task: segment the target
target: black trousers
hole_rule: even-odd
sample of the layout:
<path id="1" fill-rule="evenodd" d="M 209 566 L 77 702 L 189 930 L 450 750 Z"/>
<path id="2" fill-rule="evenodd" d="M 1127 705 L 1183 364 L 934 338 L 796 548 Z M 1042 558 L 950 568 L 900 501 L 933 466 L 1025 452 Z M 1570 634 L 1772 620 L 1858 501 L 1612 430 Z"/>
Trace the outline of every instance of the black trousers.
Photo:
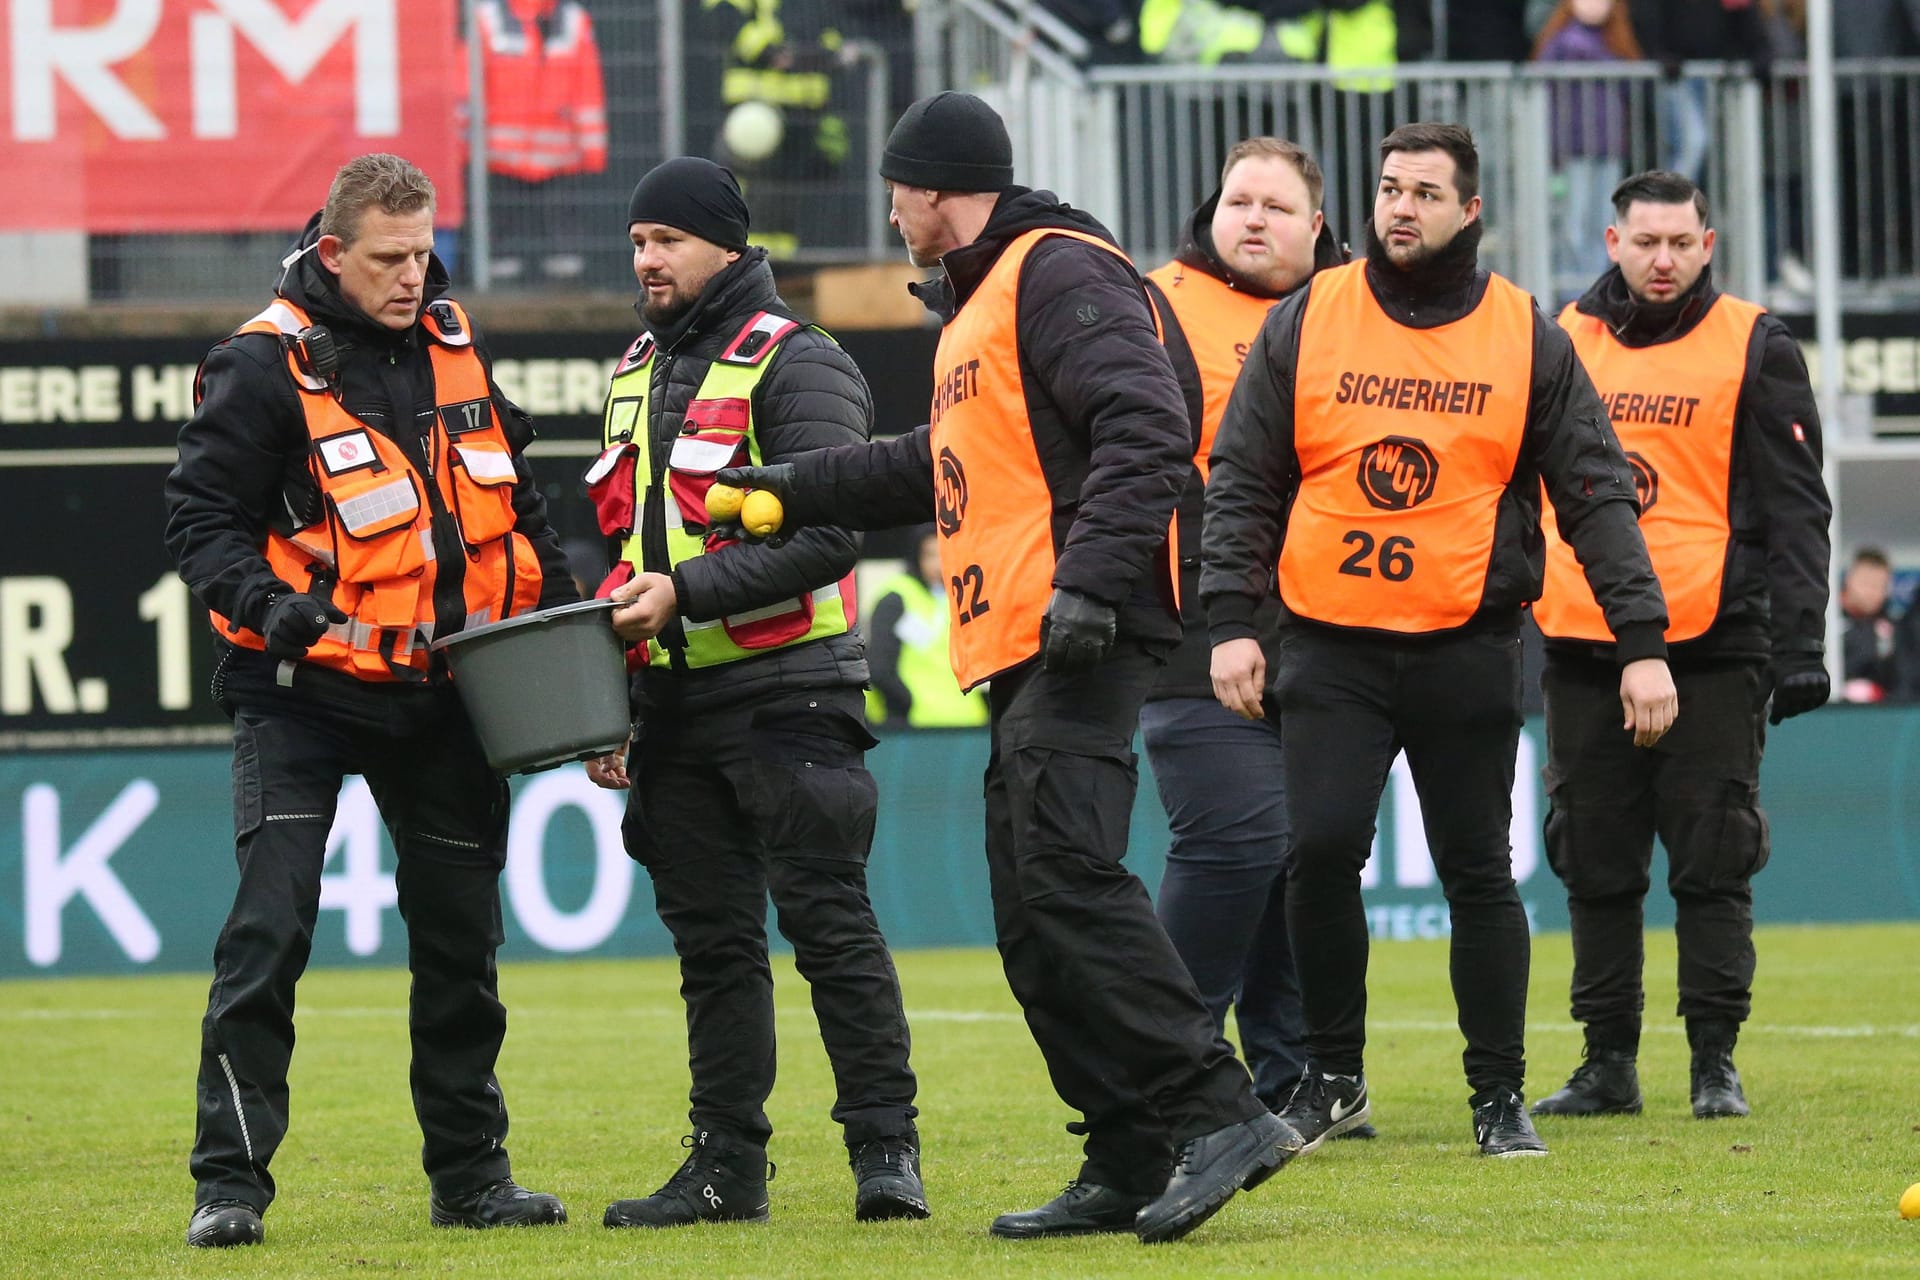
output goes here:
<path id="1" fill-rule="evenodd" d="M 910 1042 L 897 975 L 867 894 L 866 869 L 877 808 L 877 787 L 862 758 L 874 741 L 865 726 L 860 688 L 792 690 L 775 701 L 683 712 L 666 705 L 647 709 L 629 760 L 633 784 L 624 826 L 628 851 L 651 873 L 659 916 L 672 935 L 680 962 L 689 1041 L 692 1124 L 764 1147 L 773 1130 L 763 1107 L 776 1080 L 773 992 L 765 924 L 769 894 L 810 996 L 837 1087 L 832 1116 L 852 1146 L 880 1136 L 914 1134 L 916 1080 L 908 1064 Z"/>
<path id="2" fill-rule="evenodd" d="M 1465 1049 L 1462 1062 L 1472 1090 L 1521 1089 L 1524 1076 L 1524 1020 L 1530 961 L 1528 925 L 1510 868 L 1511 795 L 1520 726 L 1520 646 L 1517 633 L 1505 630 L 1416 639 L 1346 632 L 1299 622 L 1284 627 L 1277 661 L 1286 779 L 1294 836 L 1286 910 L 1307 1018 L 1309 1059 L 1322 1071 L 1353 1075 L 1363 1069 L 1369 940 L 1360 886 L 1385 781 L 1395 755 L 1404 750 L 1421 805 L 1425 833 L 1451 916 L 1450 975 Z"/>
<path id="3" fill-rule="evenodd" d="M 504 859 L 509 790 L 488 768 L 469 721 L 452 689 L 362 688 L 340 702 L 325 702 L 290 689 L 227 702 L 234 721 L 233 800 L 239 882 L 234 904 L 214 950 L 214 976 L 202 1029 L 196 1138 L 190 1161 L 198 1204 L 238 1198 L 264 1211 L 276 1192 L 269 1165 L 288 1128 L 288 1069 L 294 1045 L 295 986 L 309 959 L 319 904 L 326 841 L 344 776 L 363 774 L 395 844 L 398 907 L 408 935 L 412 1098 L 423 1137 L 422 1163 L 435 1191 L 455 1195 L 508 1175 L 507 1114 L 493 1071 L 507 1022 L 498 994 L 494 954 L 504 937 L 498 882 Z"/>
<path id="4" fill-rule="evenodd" d="M 1668 852 L 1668 888 L 1675 902 L 1678 952 L 1678 1014 L 1689 1019 L 1743 1022 L 1749 1014 L 1754 962 L 1751 879 L 1769 859 L 1769 827 L 1757 801 L 1769 684 L 1758 662 L 1674 672 L 1681 709 L 1672 729 L 1652 748 L 1636 748 L 1621 727 L 1617 668 L 1583 659 L 1550 656 L 1542 680 L 1547 709 L 1548 759 L 1545 774 L 1549 805 L 1544 834 L 1548 861 L 1567 889 L 1573 941 L 1572 1013 L 1596 1042 L 1636 1047 L 1643 1010 L 1643 914 L 1655 835 Z"/>
<path id="5" fill-rule="evenodd" d="M 985 778 L 987 860 L 999 948 L 1011 991 L 1019 1002 L 1060 1098 L 1084 1116 L 1069 1129 L 1087 1135 L 1081 1180 L 1148 1195 L 1163 1190 L 1177 1144 L 1262 1113 L 1247 1073 L 1223 1038 L 1160 922 L 1145 887 L 1123 864 L 1137 779 L 1132 739 L 1159 660 L 1134 643 L 1125 642 L 1089 674 L 1046 673 L 1036 661 L 996 677 L 991 685 L 991 751 Z"/>

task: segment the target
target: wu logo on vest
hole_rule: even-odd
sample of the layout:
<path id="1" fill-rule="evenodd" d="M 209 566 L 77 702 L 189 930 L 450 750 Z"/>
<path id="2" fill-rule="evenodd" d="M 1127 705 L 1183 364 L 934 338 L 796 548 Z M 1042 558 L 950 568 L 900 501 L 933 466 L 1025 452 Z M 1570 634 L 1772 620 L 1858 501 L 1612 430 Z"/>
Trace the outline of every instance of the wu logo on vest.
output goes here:
<path id="1" fill-rule="evenodd" d="M 1643 513 L 1654 505 L 1658 496 L 1658 479 L 1657 472 L 1643 456 L 1636 452 L 1628 451 L 1625 455 L 1632 469 L 1637 496 Z"/>
<path id="2" fill-rule="evenodd" d="M 1404 510 L 1414 507 L 1431 496 L 1437 480 L 1438 462 L 1431 450 L 1419 439 L 1390 435 L 1366 447 L 1362 453 L 1357 476 L 1358 483 L 1371 506 L 1385 510 Z"/>
<path id="3" fill-rule="evenodd" d="M 943 448 L 937 461 L 935 482 L 937 523 L 942 536 L 952 536 L 960 530 L 967 501 L 967 484 L 960 461 L 950 448 Z"/>

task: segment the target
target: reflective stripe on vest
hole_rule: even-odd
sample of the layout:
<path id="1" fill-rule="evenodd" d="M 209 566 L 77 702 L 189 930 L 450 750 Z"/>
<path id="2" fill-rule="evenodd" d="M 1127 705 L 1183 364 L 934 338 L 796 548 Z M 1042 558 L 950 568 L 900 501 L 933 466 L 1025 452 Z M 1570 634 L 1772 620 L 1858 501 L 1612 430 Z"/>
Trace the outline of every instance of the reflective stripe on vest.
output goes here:
<path id="1" fill-rule="evenodd" d="M 1614 430 L 1631 466 L 1642 509 L 1639 523 L 1669 611 L 1668 642 L 1684 641 L 1702 636 L 1719 617 L 1731 532 L 1728 509 L 1735 419 L 1752 331 L 1765 308 L 1722 294 L 1696 326 L 1675 341 L 1633 349 L 1617 341 L 1601 320 L 1567 307 L 1559 318 L 1609 411 Z M 1542 526 L 1547 552 L 1544 592 L 1533 611 L 1544 636 L 1611 643 L 1613 635 L 1570 546 L 1558 532 L 1551 506 L 1543 503 Z"/>
<path id="2" fill-rule="evenodd" d="M 902 574 L 886 582 L 879 595 L 898 594 L 904 608 L 894 631 L 899 642 L 898 678 L 913 697 L 905 722 L 914 728 L 969 727 L 988 723 L 990 709 L 983 691 L 962 692 L 954 676 L 948 653 L 949 615 L 944 595 L 937 600 L 918 575 Z M 877 723 L 892 720 L 879 690 L 869 688 L 867 699 L 869 718 Z"/>
<path id="3" fill-rule="evenodd" d="M 753 392 L 767 371 L 776 347 L 801 325 L 784 317 L 764 312 L 753 317 L 709 366 L 685 413 L 662 471 L 661 488 L 654 494 L 665 530 L 669 563 L 673 567 L 703 554 L 723 554 L 732 542 L 709 547 L 704 498 L 716 472 L 729 465 L 760 465 L 761 455 L 753 420 Z M 710 666 L 850 631 L 854 609 L 853 574 L 802 596 L 706 621 L 679 619 L 686 643 L 683 660 L 690 667 Z M 637 572 L 645 569 L 643 538 L 654 471 L 649 427 L 650 377 L 658 348 L 643 334 L 615 369 L 603 423 L 603 454 L 588 470 L 589 489 L 612 478 L 619 454 L 632 448 L 633 521 L 619 557 Z M 667 661 L 667 646 L 657 637 L 645 645 L 648 664 Z"/>
<path id="4" fill-rule="evenodd" d="M 1052 525 L 1054 501 L 1034 443 L 1022 378 L 1016 311 L 1023 260 L 1043 240 L 1054 235 L 1079 240 L 1127 261 L 1122 252 L 1097 236 L 1045 227 L 1016 237 L 1004 250 L 954 318 L 944 327 L 935 356 L 930 438 L 942 572 L 949 585 L 950 647 L 953 669 L 963 689 L 970 689 L 1038 652 L 1040 620 L 1050 593 L 1056 557 Z"/>
<path id="5" fill-rule="evenodd" d="M 1470 621 L 1484 597 L 1500 499 L 1513 476 L 1524 433 L 1532 369 L 1533 305 L 1528 295 L 1496 274 L 1475 310 L 1451 323 L 1422 331 L 1397 324 L 1378 306 L 1359 261 L 1314 275 L 1304 314 L 1295 377 L 1295 447 L 1301 480 L 1287 523 L 1279 566 L 1280 596 L 1294 614 L 1334 625 L 1409 634 L 1449 630 Z"/>
<path id="6" fill-rule="evenodd" d="M 429 487 L 460 529 L 469 556 L 463 577 L 464 626 L 471 627 L 529 611 L 538 603 L 542 582 L 541 568 L 528 540 L 514 532 L 513 487 L 517 477 L 509 444 L 492 406 L 485 367 L 471 346 L 470 326 L 458 305 L 441 299 L 424 314 L 438 411 L 430 438 L 435 475 L 424 478 L 392 439 L 346 412 L 324 380 L 303 369 L 289 344 L 285 362 L 299 396 L 311 445 L 306 465 L 324 499 L 321 520 L 285 536 L 270 531 L 264 553 L 273 572 L 296 591 L 318 594 L 349 615 L 348 622 L 333 625 L 301 660 L 371 681 L 417 680 L 430 668 L 426 642 L 434 638 L 436 569 Z M 235 332 L 291 336 L 312 324 L 303 310 L 280 298 Z M 262 651 L 265 637 L 211 612 L 214 628 L 234 644 Z"/>

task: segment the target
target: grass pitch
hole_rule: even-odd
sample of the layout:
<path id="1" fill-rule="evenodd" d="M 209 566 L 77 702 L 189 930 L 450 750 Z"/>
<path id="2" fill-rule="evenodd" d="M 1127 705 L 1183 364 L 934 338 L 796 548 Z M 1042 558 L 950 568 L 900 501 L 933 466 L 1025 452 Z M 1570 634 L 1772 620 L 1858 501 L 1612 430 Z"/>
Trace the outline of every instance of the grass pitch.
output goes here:
<path id="1" fill-rule="evenodd" d="M 778 971 L 783 1071 L 773 1100 L 773 1223 L 614 1234 L 598 1224 L 609 1199 L 651 1192 L 679 1162 L 685 1105 L 684 1026 L 671 962 L 521 963 L 502 972 L 512 1025 L 499 1071 L 514 1120 L 510 1146 L 520 1181 L 563 1197 L 573 1218 L 565 1228 L 480 1233 L 432 1229 L 407 1090 L 404 972 L 318 970 L 303 980 L 291 1133 L 273 1165 L 281 1187 L 262 1249 L 199 1252 L 183 1245 L 192 1192 L 186 1169 L 204 976 L 0 983 L 0 1275 L 13 1276 L 745 1276 L 1677 1276 L 1920 1276 L 1920 1223 L 1899 1220 L 1895 1201 L 1920 1175 L 1919 926 L 1762 929 L 1756 1012 L 1737 1053 L 1755 1113 L 1749 1120 L 1693 1121 L 1687 1106 L 1687 1050 L 1673 1008 L 1671 937 L 1649 937 L 1649 1022 L 1639 1065 L 1648 1108 L 1642 1117 L 1541 1123 L 1548 1159 L 1491 1162 L 1475 1157 L 1442 943 L 1382 943 L 1373 948 L 1369 1074 L 1379 1141 L 1332 1143 L 1229 1207 L 1184 1242 L 1148 1248 L 1125 1236 L 1015 1243 L 985 1234 L 993 1214 L 1042 1202 L 1074 1174 L 1078 1148 L 990 952 L 919 952 L 898 957 L 915 1038 L 931 1221 L 855 1225 L 844 1151 L 827 1116 L 832 1087 L 801 982 L 787 964 Z M 1529 1040 L 1531 1097 L 1553 1090 L 1578 1060 L 1579 1034 L 1566 1019 L 1567 938 L 1536 940 Z"/>

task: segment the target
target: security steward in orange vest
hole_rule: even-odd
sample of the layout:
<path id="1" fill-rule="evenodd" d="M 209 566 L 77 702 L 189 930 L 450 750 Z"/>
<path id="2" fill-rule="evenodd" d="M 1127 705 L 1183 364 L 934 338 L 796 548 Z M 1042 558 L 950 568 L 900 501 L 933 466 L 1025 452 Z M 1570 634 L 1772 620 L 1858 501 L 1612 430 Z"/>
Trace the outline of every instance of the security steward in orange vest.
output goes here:
<path id="1" fill-rule="evenodd" d="M 1154 682 L 1141 716 L 1142 736 L 1172 834 L 1156 912 L 1192 975 L 1219 1031 L 1232 1006 L 1243 1055 L 1261 1098 L 1275 1109 L 1289 1096 L 1305 1065 L 1305 1025 L 1285 917 L 1288 825 L 1277 714 L 1250 721 L 1226 710 L 1214 696 L 1209 673 L 1211 646 L 1199 593 L 1202 506 L 1208 455 L 1247 350 L 1271 307 L 1320 269 L 1347 261 L 1321 213 L 1322 171 L 1312 155 L 1297 143 L 1268 136 L 1238 141 L 1226 154 L 1220 187 L 1190 217 L 1186 239 L 1174 259 L 1146 276 L 1168 351 L 1188 404 L 1194 463 L 1177 512 L 1184 638 Z M 1269 598 L 1258 611 L 1270 666 L 1278 630 L 1278 602 Z"/>
<path id="2" fill-rule="evenodd" d="M 1323 272 L 1270 314 L 1252 348 L 1216 438 L 1206 498 L 1201 585 L 1215 645 L 1211 674 L 1223 705 L 1249 718 L 1263 716 L 1267 682 L 1255 614 L 1276 580 L 1283 614 L 1272 700 L 1279 706 L 1294 843 L 1286 905 L 1308 1024 L 1309 1067 L 1281 1114 L 1311 1148 L 1369 1117 L 1364 1061 L 1368 935 L 1360 888 L 1385 778 L 1396 754 L 1405 751 L 1451 918 L 1451 967 L 1478 1150 L 1489 1157 L 1545 1154 L 1523 1108 L 1525 1006 L 1530 950 L 1527 922 L 1511 872 L 1508 836 L 1520 714 L 1520 609 L 1539 592 L 1541 482 L 1575 546 L 1617 641 L 1619 708 L 1640 743 L 1657 741 L 1675 716 L 1675 694 L 1663 660 L 1666 612 L 1638 529 L 1632 476 L 1570 342 L 1515 285 L 1479 268 L 1478 154 L 1465 127 L 1421 122 L 1386 136 L 1365 261 Z"/>
<path id="3" fill-rule="evenodd" d="M 1012 185 L 1012 147 L 1002 119 L 976 96 L 949 91 L 916 101 L 890 132 L 880 171 L 890 186 L 893 219 L 915 264 L 945 273 L 916 291 L 943 320 L 929 425 L 889 440 L 721 473 L 782 496 L 789 523 L 834 522 L 876 528 L 936 519 L 948 589 L 954 671 L 964 689 L 990 681 L 991 750 L 985 782 L 988 872 L 1003 966 L 1062 1099 L 1083 1115 L 1069 1129 L 1086 1135 L 1086 1163 L 1063 1194 L 1039 1208 L 996 1218 L 990 1231 L 1011 1239 L 1131 1229 L 1148 1242 L 1184 1236 L 1244 1186 L 1262 1181 L 1294 1154 L 1295 1138 L 1254 1096 L 1247 1073 L 1221 1038 L 1138 879 L 1122 866 L 1137 777 L 1131 746 L 1146 691 L 1180 634 L 1166 558 L 1167 531 L 1192 457 L 1183 402 L 1137 275 L 1102 224 L 1046 193 Z"/>
<path id="4" fill-rule="evenodd" d="M 328 835 L 344 777 L 363 774 L 395 844 L 397 905 L 408 933 L 413 1094 L 435 1224 L 480 1227 L 565 1222 L 560 1201 L 516 1186 L 503 1143 L 509 1126 L 494 1068 L 506 1027 L 493 958 L 504 937 L 498 881 L 505 859 L 509 788 L 491 770 L 430 640 L 578 597 L 522 453 L 534 435 L 530 419 L 493 386 L 488 352 L 432 254 L 434 188 L 415 165 L 378 153 L 347 162 L 283 270 L 271 305 L 210 352 L 199 371 L 197 411 L 179 434 L 178 462 L 166 480 L 166 541 L 184 580 L 210 611 L 218 639 L 214 699 L 234 723 L 233 785 L 239 890 L 214 950 L 215 974 L 202 1030 L 190 1245 L 259 1244 L 275 1184 L 268 1167 L 286 1132 L 296 984 L 311 951 Z"/>
<path id="5" fill-rule="evenodd" d="M 839 528 L 810 527 L 777 546 L 721 536 L 706 511 L 705 497 L 721 467 L 867 440 L 872 414 L 869 390 L 850 358 L 825 333 L 804 324 L 777 295 L 765 250 L 748 247 L 749 210 L 731 171 L 703 158 L 681 157 L 657 165 L 636 184 L 627 215 L 646 330 L 615 369 L 606 415 L 606 450 L 589 472 L 589 489 L 617 567 L 602 592 L 626 603 L 612 615 L 617 631 L 638 646 L 631 750 L 589 764 L 599 785 L 630 789 L 623 829 L 628 853 L 648 869 L 660 918 L 674 939 L 687 1007 L 692 1130 L 684 1163 L 653 1195 L 616 1201 L 603 1216 L 607 1227 L 663 1227 L 768 1217 L 766 1101 L 775 1083 L 775 1020 L 765 924 L 769 894 L 811 997 L 838 1091 L 831 1116 L 842 1126 L 856 1183 L 858 1220 L 929 1216 L 918 1168 L 916 1088 L 898 978 L 868 897 L 866 867 L 877 813 L 877 788 L 862 759 L 874 742 L 863 717 L 868 667 L 854 620 L 858 536 Z"/>
<path id="6" fill-rule="evenodd" d="M 1535 1115 L 1638 1113 L 1643 1105 L 1635 1065 L 1643 1008 L 1643 912 L 1655 834 L 1666 849 L 1678 947 L 1678 1006 L 1691 1046 L 1691 1103 L 1696 1117 L 1744 1116 L 1749 1110 L 1731 1055 L 1750 1008 L 1754 968 L 1751 879 L 1769 860 L 1768 828 L 1757 799 L 1766 726 L 1825 704 L 1830 690 L 1824 655 L 1831 507 L 1822 477 L 1820 423 L 1797 341 L 1759 306 L 1715 290 L 1709 269 L 1715 237 L 1703 192 L 1682 174 L 1654 170 L 1628 178 L 1612 195 L 1617 218 L 1605 233 L 1612 268 L 1559 317 L 1603 398 L 1641 489 L 1643 531 L 1672 616 L 1666 637 L 1684 712 L 1675 730 L 1650 749 L 1635 748 L 1615 726 L 1603 685 L 1616 654 L 1571 549 L 1548 519 L 1546 587 L 1534 610 L 1547 644 L 1547 858 L 1566 886 L 1573 938 L 1572 1013 L 1585 1026 L 1586 1056 L 1564 1088 L 1534 1104 Z"/>

